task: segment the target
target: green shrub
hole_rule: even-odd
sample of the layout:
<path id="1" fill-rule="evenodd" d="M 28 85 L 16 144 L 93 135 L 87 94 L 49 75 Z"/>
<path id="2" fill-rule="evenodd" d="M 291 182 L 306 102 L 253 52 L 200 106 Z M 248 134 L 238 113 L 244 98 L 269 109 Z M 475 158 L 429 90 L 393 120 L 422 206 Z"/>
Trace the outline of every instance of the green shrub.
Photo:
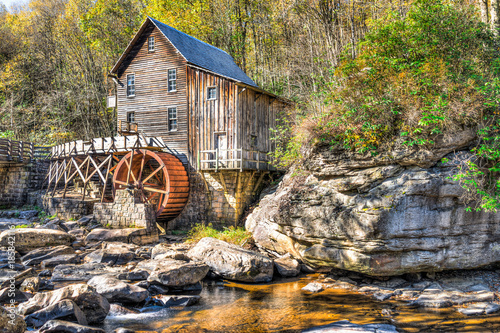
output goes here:
<path id="1" fill-rule="evenodd" d="M 459 168 L 456 178 L 467 190 L 469 203 L 476 209 L 493 210 L 500 208 L 500 68 L 499 39 L 479 20 L 477 11 L 473 7 L 457 6 L 441 0 L 416 0 L 405 17 L 393 12 L 372 24 L 370 31 L 358 46 L 359 54 L 354 60 L 347 51 L 341 65 L 335 69 L 335 78 L 322 88 L 328 92 L 320 112 L 310 110 L 310 116 L 302 122 L 301 128 L 307 130 L 307 136 L 294 128 L 296 134 L 289 142 L 290 147 L 282 145 L 281 155 L 294 158 L 301 145 L 318 142 L 360 153 L 380 154 L 381 149 L 390 150 L 396 143 L 415 148 L 432 148 L 436 140 L 470 128 L 478 131 L 478 146 L 472 150 L 476 157 Z"/>
<path id="2" fill-rule="evenodd" d="M 211 224 L 206 225 L 200 224 L 196 224 L 188 233 L 188 239 L 185 241 L 190 243 L 197 242 L 203 238 L 210 237 L 222 240 L 226 242 L 231 243 L 242 246 L 251 239 L 252 234 L 241 227 L 233 227 L 233 226 L 226 228 L 225 226 L 222 231 L 214 229 Z"/>

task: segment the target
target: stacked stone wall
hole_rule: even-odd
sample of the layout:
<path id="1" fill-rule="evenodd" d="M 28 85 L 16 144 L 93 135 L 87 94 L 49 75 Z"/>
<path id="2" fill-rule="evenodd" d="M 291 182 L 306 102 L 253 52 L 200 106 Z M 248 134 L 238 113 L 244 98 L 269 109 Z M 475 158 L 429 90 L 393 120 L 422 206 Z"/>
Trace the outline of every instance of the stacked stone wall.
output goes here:
<path id="1" fill-rule="evenodd" d="M 115 196 L 114 203 L 95 203 L 93 213 L 96 220 L 104 226 L 111 228 L 144 228 L 150 230 L 156 230 L 156 223 L 155 210 L 152 205 L 142 203 L 140 192 L 135 190 L 117 190 Z"/>
<path id="2" fill-rule="evenodd" d="M 47 161 L 34 161 L 33 163 L 27 164 L 21 164 L 23 163 L 2 165 L 0 168 L 0 206 L 5 207 L 20 207 L 28 203 L 30 194 L 32 192 L 41 189 L 47 168 Z"/>
<path id="3" fill-rule="evenodd" d="M 77 220 L 82 217 L 93 213 L 93 207 L 96 202 L 95 200 L 91 201 L 84 201 L 77 199 L 73 199 L 57 197 L 52 197 L 49 195 L 42 195 L 41 199 L 44 210 L 50 215 L 57 215 L 57 217 L 67 220 Z"/>
<path id="4" fill-rule="evenodd" d="M 218 228 L 237 225 L 241 218 L 243 213 L 248 206 L 255 198 L 259 190 L 255 188 L 262 173 L 253 171 L 235 171 L 223 170 L 217 172 L 213 171 L 207 172 L 197 173 L 193 171 L 190 175 L 190 197 L 186 206 L 180 216 L 168 223 L 168 229 L 182 229 L 186 230 L 191 228 L 197 223 L 206 224 L 210 223 L 214 226 Z"/>
<path id="5" fill-rule="evenodd" d="M 30 170 L 26 165 L 20 164 L 12 165 L 0 167 L 0 205 L 4 207 L 21 206 L 25 204 L 27 196 L 27 191 L 29 187 L 29 182 Z"/>

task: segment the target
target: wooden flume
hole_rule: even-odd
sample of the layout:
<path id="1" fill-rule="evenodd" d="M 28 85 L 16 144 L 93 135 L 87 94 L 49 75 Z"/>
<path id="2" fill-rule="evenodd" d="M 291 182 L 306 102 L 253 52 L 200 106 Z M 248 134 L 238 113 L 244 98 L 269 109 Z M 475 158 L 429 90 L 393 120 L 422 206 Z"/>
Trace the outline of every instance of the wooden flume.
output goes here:
<path id="1" fill-rule="evenodd" d="M 111 200 L 117 189 L 134 189 L 139 191 L 143 202 L 154 205 L 158 222 L 163 224 L 171 220 L 179 215 L 188 201 L 189 193 L 189 179 L 185 168 L 181 161 L 173 155 L 164 151 L 168 149 L 161 138 L 144 136 L 138 133 L 134 135 L 109 138 L 97 138 L 87 141 L 80 140 L 63 144 L 52 148 L 51 162 L 47 176 L 47 186 L 46 193 L 52 196 L 57 195 L 57 188 L 65 185 L 61 195 L 65 199 L 69 185 L 79 182 L 83 184 L 83 190 L 81 194 L 81 200 L 85 200 L 87 193 L 87 188 L 91 182 L 99 184 L 100 188 L 99 198 L 101 202 Z M 108 184 L 112 184 L 112 192 L 106 191 Z"/>

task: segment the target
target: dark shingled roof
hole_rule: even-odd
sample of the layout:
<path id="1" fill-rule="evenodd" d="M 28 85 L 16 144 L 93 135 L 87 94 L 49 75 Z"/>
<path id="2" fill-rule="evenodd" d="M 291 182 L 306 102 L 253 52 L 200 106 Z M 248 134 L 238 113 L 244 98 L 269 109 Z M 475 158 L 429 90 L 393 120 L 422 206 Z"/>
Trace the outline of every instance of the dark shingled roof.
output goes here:
<path id="1" fill-rule="evenodd" d="M 241 82 L 251 86 L 258 87 L 236 64 L 231 56 L 224 51 L 177 30 L 155 19 L 148 17 L 167 38 L 189 63 L 203 68 L 218 74 Z"/>

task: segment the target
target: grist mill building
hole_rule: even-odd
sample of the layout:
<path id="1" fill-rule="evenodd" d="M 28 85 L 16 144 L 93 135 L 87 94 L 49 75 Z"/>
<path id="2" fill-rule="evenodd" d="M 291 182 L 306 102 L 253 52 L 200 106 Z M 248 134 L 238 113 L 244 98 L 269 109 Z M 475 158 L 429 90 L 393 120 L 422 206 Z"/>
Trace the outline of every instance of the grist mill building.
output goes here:
<path id="1" fill-rule="evenodd" d="M 272 130 L 289 102 L 259 88 L 236 64 L 229 54 L 160 22 L 148 17 L 112 69 L 110 76 L 116 84 L 116 94 L 108 99 L 109 105 L 116 107 L 118 120 L 117 131 L 125 135 L 137 133 L 150 137 L 160 137 L 168 148 L 169 152 L 178 158 L 186 168 L 189 179 L 189 198 L 181 213 L 170 218 L 168 228 L 174 229 L 202 222 L 211 222 L 224 225 L 233 225 L 238 221 L 244 210 L 258 192 L 267 175 L 276 171 L 269 163 L 269 153 L 275 149 Z"/>

